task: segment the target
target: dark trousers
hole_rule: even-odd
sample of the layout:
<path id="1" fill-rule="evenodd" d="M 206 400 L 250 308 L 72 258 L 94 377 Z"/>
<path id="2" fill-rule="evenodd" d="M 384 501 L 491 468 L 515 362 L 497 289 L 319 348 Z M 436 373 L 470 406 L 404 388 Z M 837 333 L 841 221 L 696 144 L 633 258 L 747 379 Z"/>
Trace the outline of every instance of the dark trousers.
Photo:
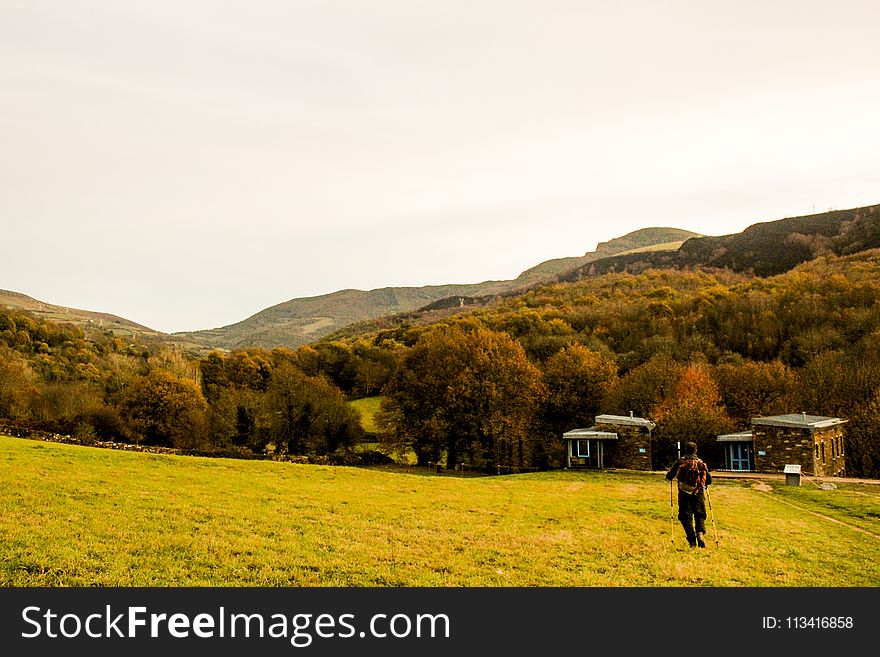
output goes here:
<path id="1" fill-rule="evenodd" d="M 689 494 L 679 491 L 678 494 L 678 506 L 679 510 L 678 517 L 684 529 L 689 544 L 693 545 L 696 544 L 696 533 L 706 533 L 705 521 L 707 517 L 706 511 L 704 494 L 702 491 L 695 495 Z"/>

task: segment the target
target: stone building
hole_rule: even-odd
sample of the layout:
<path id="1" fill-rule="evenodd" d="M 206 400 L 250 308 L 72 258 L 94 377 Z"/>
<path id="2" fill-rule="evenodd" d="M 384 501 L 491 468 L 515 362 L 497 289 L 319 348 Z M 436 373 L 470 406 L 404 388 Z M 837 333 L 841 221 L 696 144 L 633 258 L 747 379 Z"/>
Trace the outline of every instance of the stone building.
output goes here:
<path id="1" fill-rule="evenodd" d="M 845 476 L 845 450 L 843 426 L 847 421 L 839 418 L 808 415 L 803 413 L 753 418 L 751 422 L 752 428 L 755 470 L 762 472 L 782 472 L 785 465 L 794 464 L 800 465 L 802 473 L 814 476 Z"/>
<path id="2" fill-rule="evenodd" d="M 724 468 L 728 470 L 782 473 L 785 465 L 800 465 L 802 473 L 814 476 L 845 476 L 845 444 L 842 425 L 848 421 L 838 418 L 809 415 L 803 413 L 752 418 L 752 430 L 718 436 L 717 441 L 722 444 L 724 455 Z"/>
<path id="3" fill-rule="evenodd" d="M 566 445 L 566 467 L 571 468 L 601 468 L 610 467 L 643 470 L 652 470 L 651 433 L 656 425 L 651 421 L 631 415 L 627 416 L 607 415 L 596 416 L 594 426 L 589 428 L 575 429 L 564 433 L 562 437 Z"/>

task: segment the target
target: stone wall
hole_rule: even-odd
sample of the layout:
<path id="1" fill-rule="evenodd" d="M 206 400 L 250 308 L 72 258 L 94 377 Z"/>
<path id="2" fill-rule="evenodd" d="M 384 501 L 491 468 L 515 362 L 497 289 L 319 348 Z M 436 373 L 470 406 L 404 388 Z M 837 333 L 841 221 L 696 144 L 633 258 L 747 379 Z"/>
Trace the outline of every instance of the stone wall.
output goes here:
<path id="1" fill-rule="evenodd" d="M 608 467 L 650 471 L 652 467 L 651 442 L 651 435 L 647 428 L 643 427 L 600 423 L 596 423 L 596 430 L 618 433 L 618 441 L 605 441 L 604 466 Z"/>
<path id="2" fill-rule="evenodd" d="M 818 457 L 816 461 L 817 476 L 845 476 L 845 444 L 842 426 L 838 425 L 814 433 L 814 437 L 818 451 Z"/>
<path id="3" fill-rule="evenodd" d="M 388 457 L 374 450 L 367 452 L 356 452 L 345 450 L 327 455 L 293 455 L 281 453 L 257 454 L 246 448 L 240 447 L 232 447 L 209 450 L 198 450 L 174 448 L 109 441 L 96 440 L 92 438 L 59 434 L 0 423 L 0 435 L 7 435 L 19 438 L 81 446 L 156 454 L 256 460 L 269 460 L 305 464 L 328 465 L 385 465 L 394 461 Z"/>
<path id="4" fill-rule="evenodd" d="M 806 428 L 800 428 L 760 425 L 753 425 L 754 460 L 756 472 L 782 472 L 786 464 L 799 464 L 804 474 L 814 474 L 814 442 L 811 432 Z"/>
<path id="5" fill-rule="evenodd" d="M 792 464 L 799 464 L 803 474 L 814 476 L 845 476 L 843 429 L 840 425 L 821 430 L 811 431 L 807 428 L 754 425 L 753 429 L 755 469 L 759 472 L 782 472 L 785 465 Z"/>

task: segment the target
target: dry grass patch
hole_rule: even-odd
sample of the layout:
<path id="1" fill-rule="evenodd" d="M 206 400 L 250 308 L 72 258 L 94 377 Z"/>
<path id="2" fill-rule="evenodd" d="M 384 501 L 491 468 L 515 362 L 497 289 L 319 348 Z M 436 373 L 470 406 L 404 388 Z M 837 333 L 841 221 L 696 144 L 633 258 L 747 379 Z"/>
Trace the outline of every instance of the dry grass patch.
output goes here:
<path id="1" fill-rule="evenodd" d="M 763 493 L 737 481 L 719 480 L 711 490 L 721 547 L 689 551 L 677 523 L 670 534 L 669 485 L 656 473 L 556 472 L 485 478 L 411 475 L 379 470 L 136 454 L 0 437 L 0 584 L 8 586 L 202 586 L 656 586 L 700 584 L 710 586 L 874 586 L 880 584 L 880 540 L 780 502 L 784 500 L 858 527 L 876 527 L 876 500 L 857 486 L 830 491 L 794 489 Z"/>

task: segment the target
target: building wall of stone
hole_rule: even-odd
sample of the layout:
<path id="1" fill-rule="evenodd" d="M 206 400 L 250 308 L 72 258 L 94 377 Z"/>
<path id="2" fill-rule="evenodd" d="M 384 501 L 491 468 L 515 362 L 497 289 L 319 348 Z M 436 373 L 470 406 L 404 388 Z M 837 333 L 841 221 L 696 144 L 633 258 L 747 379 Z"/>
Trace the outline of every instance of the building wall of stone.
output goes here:
<path id="1" fill-rule="evenodd" d="M 794 464 L 800 464 L 802 473 L 811 475 L 815 474 L 814 447 L 815 443 L 809 429 L 760 425 L 753 425 L 753 436 L 755 467 L 757 472 L 782 472 L 785 465 Z"/>
<path id="2" fill-rule="evenodd" d="M 781 472 L 786 464 L 799 464 L 803 474 L 814 476 L 842 476 L 845 472 L 843 431 L 841 425 L 813 432 L 806 428 L 754 425 L 753 429 L 755 470 L 759 472 Z"/>
<path id="3" fill-rule="evenodd" d="M 814 435 L 815 443 L 818 448 L 818 456 L 816 460 L 817 476 L 845 476 L 845 452 L 843 430 L 841 424 L 821 431 L 816 431 Z M 814 447 L 814 456 L 816 451 Z"/>
<path id="4" fill-rule="evenodd" d="M 599 430 L 617 433 L 619 439 L 615 441 L 606 441 L 606 451 L 604 455 L 605 467 L 621 468 L 639 470 L 652 470 L 651 443 L 651 435 L 647 428 L 635 426 L 617 425 L 597 423 L 595 427 Z"/>

